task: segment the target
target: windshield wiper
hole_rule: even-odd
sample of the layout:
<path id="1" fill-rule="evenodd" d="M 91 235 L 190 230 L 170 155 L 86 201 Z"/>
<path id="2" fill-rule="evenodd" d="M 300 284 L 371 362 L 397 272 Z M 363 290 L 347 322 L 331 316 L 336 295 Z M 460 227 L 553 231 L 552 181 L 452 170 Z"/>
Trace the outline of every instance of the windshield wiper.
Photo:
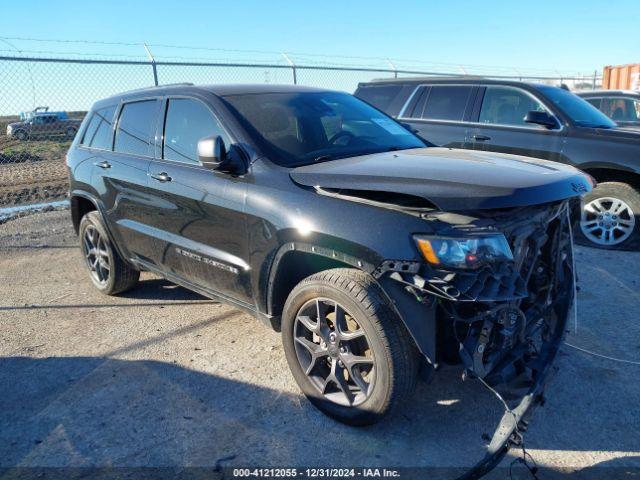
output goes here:
<path id="1" fill-rule="evenodd" d="M 335 157 L 331 155 L 321 155 L 314 158 L 313 157 L 313 162 L 316 163 L 324 161 L 326 161 L 334 159 Z"/>

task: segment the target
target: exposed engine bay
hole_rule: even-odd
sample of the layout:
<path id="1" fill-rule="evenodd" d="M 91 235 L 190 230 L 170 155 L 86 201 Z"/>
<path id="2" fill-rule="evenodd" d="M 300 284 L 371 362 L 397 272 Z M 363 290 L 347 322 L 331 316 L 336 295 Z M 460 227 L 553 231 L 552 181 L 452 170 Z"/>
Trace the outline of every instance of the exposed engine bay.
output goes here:
<path id="1" fill-rule="evenodd" d="M 573 258 L 569 213 L 569 200 L 536 206 L 455 214 L 436 212 L 424 214 L 425 219 L 435 222 L 444 235 L 499 231 L 505 235 L 513 253 L 513 260 L 481 265 L 475 269 L 438 268 L 426 263 L 387 261 L 375 272 L 378 277 L 386 275 L 398 282 L 419 301 L 436 309 L 438 345 L 437 361 L 459 358 L 468 373 L 483 379 L 488 385 L 500 389 L 505 398 L 520 398 L 534 383 L 545 362 L 545 347 L 562 337 L 574 293 Z"/>

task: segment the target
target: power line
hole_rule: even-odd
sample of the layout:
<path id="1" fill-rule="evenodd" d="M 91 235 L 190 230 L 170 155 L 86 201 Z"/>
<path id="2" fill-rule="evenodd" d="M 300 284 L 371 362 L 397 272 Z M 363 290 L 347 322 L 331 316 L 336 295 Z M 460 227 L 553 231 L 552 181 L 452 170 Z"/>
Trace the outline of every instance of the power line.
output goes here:
<path id="1" fill-rule="evenodd" d="M 68 39 L 57 39 L 15 36 L 0 36 L 0 39 L 31 42 L 44 42 L 70 44 L 103 45 L 137 47 L 142 47 L 145 42 L 129 42 Z M 282 52 L 270 50 L 236 49 L 212 47 L 180 45 L 157 43 L 146 43 L 151 47 L 175 49 L 233 53 L 271 55 L 281 56 Z M 386 65 L 388 58 L 386 57 L 312 53 L 292 52 L 287 51 L 290 55 L 302 58 L 309 57 L 332 59 L 342 59 L 372 61 L 377 61 Z M 460 63 L 429 61 L 417 59 L 394 58 L 395 62 L 408 64 L 459 68 Z M 551 68 L 526 68 L 521 76 L 536 75 L 532 72 L 551 72 L 560 77 L 576 77 L 583 75 L 579 73 L 575 74 L 558 75 L 557 69 Z M 465 68 L 510 71 L 516 70 L 511 66 L 506 66 L 475 64 L 465 64 Z M 104 54 L 92 54 L 64 52 L 43 52 L 33 51 L 33 53 L 46 53 L 106 56 Z M 194 59 L 196 57 L 183 57 L 173 56 L 172 58 Z M 116 55 L 124 58 L 129 55 Z"/>

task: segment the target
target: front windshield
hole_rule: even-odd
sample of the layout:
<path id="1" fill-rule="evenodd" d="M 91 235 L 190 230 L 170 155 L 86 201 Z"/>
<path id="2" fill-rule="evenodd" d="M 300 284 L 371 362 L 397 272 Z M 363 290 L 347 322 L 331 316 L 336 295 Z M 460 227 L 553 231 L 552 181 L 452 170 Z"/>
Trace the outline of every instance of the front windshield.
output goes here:
<path id="1" fill-rule="evenodd" d="M 424 147 L 425 143 L 392 119 L 360 100 L 348 94 L 335 92 L 295 92 L 291 93 L 243 94 L 226 96 L 224 100 L 238 113 L 249 132 L 262 147 L 270 150 L 272 160 L 283 166 L 292 167 L 341 158 L 388 151 Z"/>
<path id="2" fill-rule="evenodd" d="M 588 102 L 574 94 L 562 88 L 554 87 L 539 87 L 544 95 L 568 116 L 577 126 L 593 128 L 612 128 L 618 125 Z"/>

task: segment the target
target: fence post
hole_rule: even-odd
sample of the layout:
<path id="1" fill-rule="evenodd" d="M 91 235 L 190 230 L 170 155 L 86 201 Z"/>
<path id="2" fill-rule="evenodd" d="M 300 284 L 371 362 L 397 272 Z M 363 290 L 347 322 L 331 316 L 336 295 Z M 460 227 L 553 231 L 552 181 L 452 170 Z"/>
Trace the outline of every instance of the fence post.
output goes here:
<path id="1" fill-rule="evenodd" d="M 387 62 L 390 66 L 394 73 L 394 78 L 398 78 L 398 74 L 396 65 L 388 58 L 387 57 Z"/>
<path id="2" fill-rule="evenodd" d="M 295 64 L 285 52 L 281 53 L 287 62 L 288 62 L 292 69 L 293 77 L 293 84 L 296 85 L 297 83 L 297 77 L 296 66 Z"/>
<path id="3" fill-rule="evenodd" d="M 153 72 L 154 80 L 154 85 L 157 86 L 159 85 L 158 81 L 157 66 L 154 58 L 151 52 L 146 43 L 144 44 L 143 44 L 146 51 L 150 59 Z"/>
<path id="4" fill-rule="evenodd" d="M 597 72 L 597 70 L 595 70 L 593 75 L 592 90 L 596 90 Z"/>

